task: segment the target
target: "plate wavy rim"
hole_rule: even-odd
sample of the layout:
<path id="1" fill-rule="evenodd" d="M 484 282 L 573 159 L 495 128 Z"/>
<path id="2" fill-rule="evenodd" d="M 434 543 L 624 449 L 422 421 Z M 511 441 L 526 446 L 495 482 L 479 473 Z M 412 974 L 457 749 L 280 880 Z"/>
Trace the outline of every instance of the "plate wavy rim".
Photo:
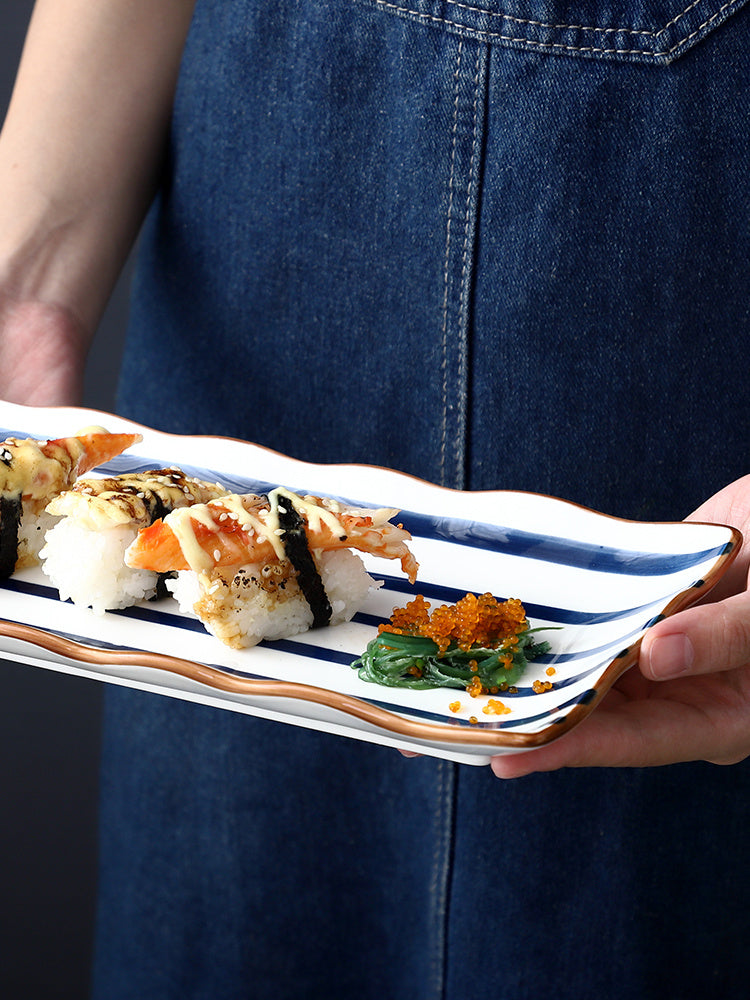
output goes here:
<path id="1" fill-rule="evenodd" d="M 462 744 L 475 747 L 531 749 L 545 745 L 570 731 L 589 715 L 621 676 L 637 662 L 643 636 L 621 651 L 598 676 L 587 698 L 581 698 L 563 717 L 536 733 L 530 733 L 474 728 L 462 721 L 437 723 L 427 723 L 401 717 L 394 712 L 346 693 L 299 682 L 245 677 L 209 664 L 147 650 L 98 648 L 47 630 L 0 618 L 0 635 L 31 644 L 55 655 L 81 664 L 102 667 L 155 668 L 223 693 L 259 698 L 281 698 L 325 706 L 396 736 L 439 744 Z M 734 538 L 723 555 L 718 557 L 713 572 L 707 575 L 703 585 L 678 594 L 653 623 L 673 615 L 696 602 L 713 588 L 739 552 L 738 539 Z M 717 524 L 738 535 L 738 530 Z"/>
<path id="2" fill-rule="evenodd" d="M 362 698 L 326 687 L 267 677 L 250 677 L 200 661 L 139 648 L 110 647 L 101 648 L 37 626 L 0 618 L 0 635 L 42 649 L 48 653 L 80 665 L 101 668 L 109 666 L 156 669 L 220 693 L 256 699 L 279 699 L 322 706 L 373 727 L 378 731 L 426 745 L 485 749 L 489 752 L 507 750 L 527 750 L 542 746 L 564 735 L 588 717 L 620 677 L 637 662 L 643 638 L 650 626 L 697 603 L 714 588 L 738 555 L 743 540 L 740 531 L 733 526 L 708 522 L 642 522 L 607 514 L 568 500 L 530 491 L 490 490 L 470 492 L 470 496 L 528 496 L 568 507 L 600 519 L 623 525 L 690 525 L 726 531 L 727 538 L 722 550 L 698 582 L 676 594 L 635 640 L 597 670 L 591 686 L 564 715 L 536 732 L 518 732 L 511 729 L 473 726 L 464 719 L 426 722 L 406 717 Z M 101 419 L 168 440 L 226 443 L 259 451 L 299 468 L 361 470 L 409 481 L 421 489 L 462 497 L 466 492 L 434 484 L 413 475 L 379 465 L 349 463 L 321 465 L 294 458 L 270 448 L 234 437 L 208 434 L 184 435 L 162 431 L 117 415 L 78 407 L 34 408 L 0 402 L 0 406 L 11 406 L 14 410 Z M 96 674 L 95 679 L 107 682 L 106 674 Z"/>

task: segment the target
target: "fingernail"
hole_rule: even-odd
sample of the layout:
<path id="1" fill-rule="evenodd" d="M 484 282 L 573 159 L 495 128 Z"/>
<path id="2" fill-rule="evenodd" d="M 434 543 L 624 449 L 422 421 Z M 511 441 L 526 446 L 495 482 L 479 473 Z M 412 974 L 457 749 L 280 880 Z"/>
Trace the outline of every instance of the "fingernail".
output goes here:
<path id="1" fill-rule="evenodd" d="M 687 672 L 690 668 L 693 662 L 694 653 L 692 644 L 686 634 L 675 633 L 658 638 L 651 644 L 649 654 L 649 666 L 651 674 L 657 680 L 671 679 Z"/>

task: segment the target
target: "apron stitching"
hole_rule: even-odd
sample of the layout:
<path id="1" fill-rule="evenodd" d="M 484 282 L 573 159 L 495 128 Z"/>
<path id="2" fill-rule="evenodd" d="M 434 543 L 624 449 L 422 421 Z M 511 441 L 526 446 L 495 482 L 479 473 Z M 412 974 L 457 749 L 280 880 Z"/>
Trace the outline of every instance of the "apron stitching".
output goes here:
<path id="1" fill-rule="evenodd" d="M 702 0 L 692 0 L 682 11 L 677 14 L 666 24 L 658 30 L 637 28 L 613 27 L 602 27 L 577 23 L 570 24 L 549 22 L 528 18 L 523 18 L 454 0 L 446 0 L 446 4 L 467 12 L 485 17 L 507 21 L 515 24 L 553 30 L 571 30 L 591 32 L 603 34 L 617 34 L 640 35 L 651 37 L 656 37 L 666 31 L 702 2 Z"/>
<path id="2" fill-rule="evenodd" d="M 597 53 L 602 55 L 641 56 L 659 59 L 668 58 L 684 45 L 690 42 L 706 28 L 732 8 L 742 5 L 746 0 L 729 0 L 692 31 L 686 34 L 671 46 L 658 51 L 645 48 L 624 48 L 615 46 L 607 47 L 593 45 L 579 46 L 557 42 L 546 42 L 535 40 L 519 35 L 511 35 L 486 30 L 435 15 L 426 14 L 387 0 L 372 0 L 373 4 L 397 13 L 406 14 L 425 23 L 436 23 L 471 33 L 472 37 L 485 41 L 513 42 L 529 48 L 550 51 L 589 53 Z M 560 25 L 558 29 L 596 30 L 583 26 L 570 26 Z M 668 26 L 653 34 L 654 38 L 662 34 Z M 683 15 L 679 15 L 669 24 L 673 24 Z M 606 29 L 610 34 L 616 29 Z M 623 34 L 628 33 L 628 29 L 622 29 Z M 637 34 L 646 34 L 639 30 Z"/>
<path id="3" fill-rule="evenodd" d="M 438 761 L 438 766 L 440 774 L 436 812 L 436 842 L 433 857 L 433 869 L 430 887 L 430 894 L 434 904 L 435 944 L 432 964 L 433 993 L 436 1000 L 442 1000 L 445 994 L 449 905 L 449 888 L 452 866 L 454 827 L 455 777 L 456 765 L 446 761 Z"/>
<path id="4" fill-rule="evenodd" d="M 472 113 L 472 143 L 469 167 L 465 212 L 460 283 L 460 304 L 459 327 L 460 344 L 459 359 L 459 386 L 460 396 L 459 433 L 456 440 L 456 461 L 459 485 L 464 486 L 468 382 L 469 296 L 468 280 L 469 274 L 469 249 L 471 225 L 471 208 L 476 186 L 476 171 L 478 140 L 478 124 L 479 86 L 481 58 L 481 48 L 477 45 L 476 50 L 475 73 L 473 82 L 474 90 L 474 99 Z"/>
<path id="5" fill-rule="evenodd" d="M 441 484 L 445 485 L 445 474 L 447 439 L 448 407 L 448 366 L 447 362 L 449 279 L 455 172 L 458 123 L 460 73 L 463 49 L 463 39 L 461 39 L 457 48 L 456 68 L 454 74 L 454 92 L 453 121 L 451 139 L 451 155 L 448 193 L 449 191 L 446 232 L 446 246 L 444 264 L 444 290 L 442 308 L 442 326 L 441 330 L 442 344 L 441 373 L 443 416 L 442 416 L 439 465 Z"/>

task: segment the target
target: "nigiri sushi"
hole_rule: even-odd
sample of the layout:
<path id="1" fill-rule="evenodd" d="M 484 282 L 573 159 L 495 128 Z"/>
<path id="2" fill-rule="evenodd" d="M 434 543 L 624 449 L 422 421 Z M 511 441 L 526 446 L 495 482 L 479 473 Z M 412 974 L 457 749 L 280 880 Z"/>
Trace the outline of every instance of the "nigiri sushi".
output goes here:
<path id="1" fill-rule="evenodd" d="M 407 544 L 411 537 L 405 529 L 390 522 L 398 510 L 353 508 L 328 498 L 298 495 L 280 486 L 266 495 L 232 495 L 174 512 L 141 531 L 124 556 L 128 566 L 160 572 L 178 571 L 177 579 L 166 582 L 183 609 L 192 609 L 209 631 L 228 645 L 238 648 L 254 645 L 262 639 L 274 639 L 294 635 L 312 628 L 349 621 L 376 583 L 352 549 L 398 561 L 412 583 L 419 567 Z"/>
<path id="2" fill-rule="evenodd" d="M 0 444 L 0 579 L 6 579 L 17 569 L 36 564 L 46 528 L 53 522 L 43 514 L 47 505 L 57 495 L 71 486 L 78 477 L 115 457 L 142 438 L 140 434 L 123 433 L 113 434 L 97 427 L 74 436 L 45 441 L 9 438 Z"/>
<path id="3" fill-rule="evenodd" d="M 124 553 L 141 529 L 174 510 L 196 503 L 205 503 L 227 492 L 220 484 L 207 482 L 186 475 L 176 467 L 103 478 L 79 479 L 71 489 L 60 494 L 47 505 L 47 513 L 59 519 L 47 533 L 45 544 L 40 553 L 42 569 L 59 591 L 61 598 L 92 609 L 97 613 L 129 606 L 139 601 L 163 595 L 163 576 L 157 572 L 127 567 L 124 562 Z"/>

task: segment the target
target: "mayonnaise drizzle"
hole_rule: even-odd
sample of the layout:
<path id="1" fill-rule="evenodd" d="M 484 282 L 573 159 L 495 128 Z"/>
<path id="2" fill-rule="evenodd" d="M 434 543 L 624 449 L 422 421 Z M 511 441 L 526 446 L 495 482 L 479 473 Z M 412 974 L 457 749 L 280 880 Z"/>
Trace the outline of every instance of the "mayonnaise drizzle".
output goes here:
<path id="1" fill-rule="evenodd" d="M 316 498 L 308 498 L 300 496 L 282 487 L 279 487 L 269 493 L 269 500 L 273 509 L 278 506 L 279 499 L 283 498 L 290 502 L 305 521 L 308 529 L 313 534 L 319 532 L 324 522 L 333 535 L 341 534 L 343 530 L 339 516 L 341 509 L 338 503 L 331 499 L 325 500 L 329 507 L 324 507 L 321 501 Z M 278 525 L 278 513 L 276 519 Z"/>
<path id="2" fill-rule="evenodd" d="M 197 522 L 213 534 L 222 533 L 226 544 L 235 541 L 230 533 L 222 532 L 222 522 L 228 517 L 234 520 L 249 538 L 255 535 L 259 542 L 268 541 L 279 561 L 285 559 L 284 531 L 279 522 L 279 504 L 289 503 L 298 511 L 311 535 L 319 533 L 324 523 L 334 535 L 342 535 L 343 529 L 335 509 L 339 507 L 335 501 L 327 501 L 331 509 L 323 507 L 315 498 L 304 498 L 282 487 L 278 487 L 268 493 L 268 507 L 259 507 L 259 497 L 233 494 L 207 504 L 175 510 L 168 515 L 167 522 L 177 539 L 186 561 L 194 572 L 208 572 L 216 565 L 213 553 L 205 551 L 197 539 L 195 527 Z M 242 561 L 244 551 L 241 540 L 235 542 L 238 561 Z"/>
<path id="3" fill-rule="evenodd" d="M 76 439 L 72 439 L 68 449 L 58 446 L 54 449 L 54 454 L 45 454 L 41 447 L 42 443 L 34 439 L 8 439 L 0 445 L 0 491 L 7 495 L 20 495 L 35 500 L 47 497 L 57 490 L 64 488 L 67 484 L 69 472 L 85 449 Z M 49 449 L 52 442 L 46 444 Z"/>
<path id="4" fill-rule="evenodd" d="M 225 494 L 226 490 L 219 483 L 213 484 L 189 477 L 176 468 L 110 477 L 79 479 L 73 487 L 54 498 L 45 508 L 51 514 L 76 518 L 79 523 L 97 531 L 125 523 L 142 528 L 151 522 L 152 512 L 149 505 L 157 498 L 169 511 L 195 503 L 206 503 Z"/>

